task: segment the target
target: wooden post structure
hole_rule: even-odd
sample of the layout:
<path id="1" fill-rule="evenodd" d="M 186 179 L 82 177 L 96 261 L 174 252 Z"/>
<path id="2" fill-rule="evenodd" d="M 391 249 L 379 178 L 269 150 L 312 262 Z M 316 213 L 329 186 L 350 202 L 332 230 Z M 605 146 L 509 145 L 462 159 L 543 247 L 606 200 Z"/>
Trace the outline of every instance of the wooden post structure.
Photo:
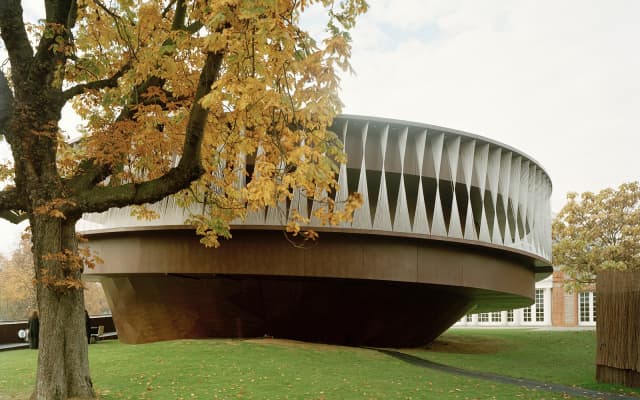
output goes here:
<path id="1" fill-rule="evenodd" d="M 597 335 L 596 378 L 598 382 L 620 384 L 631 387 L 640 387 L 640 271 L 626 272 L 607 271 L 597 274 Z"/>

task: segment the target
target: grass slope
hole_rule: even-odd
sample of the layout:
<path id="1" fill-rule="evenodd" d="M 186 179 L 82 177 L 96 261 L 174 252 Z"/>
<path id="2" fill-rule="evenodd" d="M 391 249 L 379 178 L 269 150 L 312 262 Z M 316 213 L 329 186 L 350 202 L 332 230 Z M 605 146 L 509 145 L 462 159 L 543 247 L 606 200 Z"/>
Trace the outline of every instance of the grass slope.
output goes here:
<path id="1" fill-rule="evenodd" d="M 184 340 L 140 345 L 125 345 L 112 340 L 89 346 L 93 380 L 101 399 L 569 399 L 561 394 L 531 391 L 523 388 L 460 377 L 415 367 L 371 350 L 275 340 Z M 446 353 L 434 351 L 410 350 L 415 354 L 432 360 L 470 368 L 501 368 L 502 363 L 514 363 L 506 354 L 520 350 L 518 357 L 533 357 L 527 360 L 520 358 L 520 364 L 527 364 L 530 371 L 549 368 L 536 366 L 546 352 L 576 344 L 575 357 L 581 361 L 573 366 L 567 362 L 553 366 L 556 370 L 592 367 L 586 360 L 593 358 L 592 348 L 581 346 L 594 338 L 575 338 L 572 332 L 544 332 L 514 331 L 468 332 L 464 331 L 446 335 L 443 340 L 449 340 Z M 28 398 L 35 378 L 36 351 L 19 350 L 0 353 L 0 400 Z M 498 347 L 480 354 L 468 354 L 477 338 Z M 567 375 L 558 382 L 571 384 L 572 375 L 586 383 L 586 374 Z M 538 354 L 521 353 L 524 348 L 537 345 Z M 455 340 L 467 354 L 451 352 Z M 542 379 L 542 375 L 534 375 L 529 378 Z"/>

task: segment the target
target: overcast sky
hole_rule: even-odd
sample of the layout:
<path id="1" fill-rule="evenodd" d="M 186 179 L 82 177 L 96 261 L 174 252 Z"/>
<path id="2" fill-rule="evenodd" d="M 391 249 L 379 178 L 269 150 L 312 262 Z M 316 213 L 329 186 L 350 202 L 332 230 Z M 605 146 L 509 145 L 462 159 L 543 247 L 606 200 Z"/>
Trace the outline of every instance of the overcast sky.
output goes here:
<path id="1" fill-rule="evenodd" d="M 536 159 L 548 172 L 553 183 L 552 209 L 556 211 L 562 208 L 567 191 L 593 191 L 640 179 L 639 137 L 640 129 L 640 1 L 555 0 L 551 1 L 411 0 L 370 0 L 370 11 L 360 21 L 353 35 L 353 52 L 352 63 L 358 75 L 342 77 L 344 113 L 386 117 L 433 124 L 475 133 L 510 145 Z M 3 221 L 0 225 L 0 250 L 12 248 L 17 238 L 16 231 Z M 36 0 L 24 0 L 26 12 L 34 13 Z"/>

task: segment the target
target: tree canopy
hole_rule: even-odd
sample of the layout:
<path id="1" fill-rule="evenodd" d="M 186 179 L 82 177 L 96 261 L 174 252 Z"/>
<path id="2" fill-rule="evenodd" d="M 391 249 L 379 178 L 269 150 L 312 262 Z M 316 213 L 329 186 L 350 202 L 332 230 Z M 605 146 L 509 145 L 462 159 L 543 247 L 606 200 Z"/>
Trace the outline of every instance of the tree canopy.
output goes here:
<path id="1" fill-rule="evenodd" d="M 18 196 L 23 170 L 2 166 L 0 178 L 13 178 L 18 189 L 3 191 L 0 204 L 3 216 L 16 221 L 16 214 L 36 211 L 60 217 L 156 201 L 202 178 L 178 197 L 185 206 L 197 202 L 215 205 L 191 221 L 198 224 L 202 233 L 211 235 L 206 242 L 215 245 L 217 233 L 227 234 L 226 223 L 248 211 L 291 197 L 292 188 L 303 188 L 310 198 L 334 191 L 336 162 L 342 160 L 341 145 L 327 128 L 340 107 L 336 68 L 349 69 L 348 59 L 350 52 L 348 31 L 367 4 L 359 0 L 350 0 L 335 8 L 332 1 L 154 1 L 134 2 L 122 0 L 105 4 L 99 0 L 53 1 L 47 11 L 47 19 L 36 25 L 21 24 L 19 2 L 12 0 L 2 6 L 3 37 L 9 55 L 11 91 L 4 90 L 0 107 L 3 112 L 3 131 L 15 157 L 32 149 L 21 145 L 26 128 L 56 153 L 47 162 L 54 174 L 45 178 L 57 181 L 61 195 L 31 207 L 26 201 L 29 197 Z M 318 2 L 329 8 L 328 36 L 321 44 L 297 25 L 302 11 Z M 84 120 L 82 139 L 71 146 L 57 127 L 60 110 L 67 101 Z M 16 100 L 38 96 L 42 107 L 15 115 Z M 56 109 L 40 126 L 32 127 L 35 112 Z M 33 83 L 29 93 L 22 84 L 35 79 L 32 64 L 43 70 L 39 81 Z M 247 175 L 250 179 L 246 187 L 238 183 Z M 38 43 L 35 53 L 30 46 L 31 40 Z M 252 170 L 247 172 L 248 159 Z"/>
<path id="2" fill-rule="evenodd" d="M 621 184 L 617 189 L 608 188 L 596 193 L 587 192 L 580 194 L 570 192 L 567 196 L 567 203 L 553 221 L 553 254 L 554 264 L 562 267 L 567 279 L 566 285 L 570 288 L 579 289 L 594 283 L 596 275 L 603 270 L 640 270 L 640 184 L 635 182 Z"/>
<path id="3" fill-rule="evenodd" d="M 94 398 L 82 325 L 84 304 L 81 273 L 96 260 L 79 250 L 74 224 L 85 213 L 132 205 L 140 217 L 154 217 L 144 206 L 174 194 L 179 204 L 199 211 L 190 218 L 207 245 L 218 246 L 218 235 L 229 236 L 229 221 L 244 217 L 248 211 L 287 201 L 297 189 L 310 199 L 325 205 L 316 215 L 323 223 L 338 223 L 348 218 L 361 201 L 356 194 L 339 205 L 330 195 L 336 192 L 335 171 L 344 157 L 340 141 L 327 128 L 340 109 L 338 69 L 349 70 L 350 34 L 358 15 L 367 10 L 365 0 L 110 0 L 43 0 L 45 18 L 34 24 L 25 22 L 20 0 L 0 1 L 0 34 L 9 59 L 0 72 L 0 134 L 10 146 L 14 162 L 0 166 L 0 216 L 15 223 L 28 218 L 31 227 L 41 336 L 35 399 Z M 300 16 L 309 7 L 322 7 L 327 18 L 326 38 L 318 41 L 300 26 Z M 72 140 L 58 127 L 64 105 L 70 104 L 82 119 L 81 136 Z M 297 234 L 304 217 L 292 215 L 287 228 Z"/>

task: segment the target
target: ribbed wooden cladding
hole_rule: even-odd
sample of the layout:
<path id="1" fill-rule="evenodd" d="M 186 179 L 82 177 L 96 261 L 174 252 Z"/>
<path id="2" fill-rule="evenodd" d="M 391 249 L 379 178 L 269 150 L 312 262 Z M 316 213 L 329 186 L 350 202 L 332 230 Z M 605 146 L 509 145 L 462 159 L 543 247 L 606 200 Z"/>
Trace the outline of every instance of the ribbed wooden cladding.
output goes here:
<path id="1" fill-rule="evenodd" d="M 597 378 L 599 382 L 622 384 L 635 387 L 640 387 L 640 271 L 626 272 L 607 271 L 598 274 L 597 281 L 597 339 L 597 354 L 596 358 L 597 370 Z"/>
<path id="2" fill-rule="evenodd" d="M 551 231 L 550 208 L 551 182 L 544 170 L 532 159 L 506 146 L 475 135 L 424 124 L 357 116 L 339 116 L 331 128 L 344 142 L 349 162 L 340 166 L 338 179 L 339 191 L 333 194 L 338 201 L 346 199 L 349 191 L 363 194 L 364 204 L 355 214 L 353 223 L 341 225 L 340 230 L 370 231 L 392 235 L 409 235 L 427 238 L 433 237 L 482 242 L 521 250 L 551 260 Z M 127 209 L 113 210 L 87 218 L 108 227 L 181 224 L 186 216 L 169 198 L 156 206 L 162 218 L 151 222 L 134 220 Z M 306 198 L 302 192 L 296 191 L 291 202 L 251 213 L 245 221 L 236 221 L 237 224 L 275 226 L 284 226 L 293 208 L 304 216 L 311 216 L 318 205 Z M 318 226 L 319 222 L 312 217 L 310 226 Z"/>

